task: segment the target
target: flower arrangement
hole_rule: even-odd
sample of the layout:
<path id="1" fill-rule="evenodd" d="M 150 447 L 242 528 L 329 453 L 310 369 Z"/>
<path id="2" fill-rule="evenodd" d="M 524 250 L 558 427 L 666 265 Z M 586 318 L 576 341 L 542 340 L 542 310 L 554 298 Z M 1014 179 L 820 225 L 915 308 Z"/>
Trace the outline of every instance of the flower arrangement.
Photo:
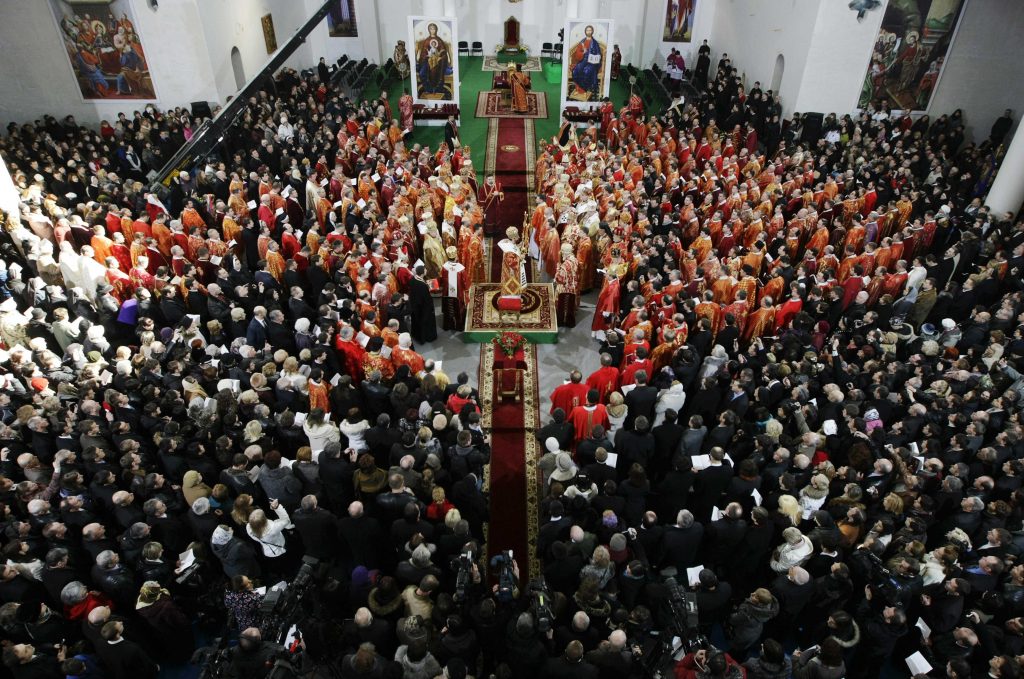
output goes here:
<path id="1" fill-rule="evenodd" d="M 514 356 L 516 352 L 527 344 L 527 339 L 522 335 L 516 332 L 510 331 L 504 331 L 495 340 L 498 346 L 503 350 L 506 355 L 510 357 Z"/>

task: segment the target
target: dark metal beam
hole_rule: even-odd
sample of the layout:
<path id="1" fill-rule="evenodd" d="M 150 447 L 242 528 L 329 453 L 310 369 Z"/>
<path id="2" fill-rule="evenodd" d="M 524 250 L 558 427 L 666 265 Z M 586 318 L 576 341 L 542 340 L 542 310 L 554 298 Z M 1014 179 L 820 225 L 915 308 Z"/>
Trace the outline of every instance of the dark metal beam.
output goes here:
<path id="1" fill-rule="evenodd" d="M 168 186 L 170 178 L 178 172 L 189 169 L 206 157 L 222 140 L 226 132 L 232 125 L 252 94 L 258 92 L 268 75 L 272 77 L 318 25 L 328 16 L 334 0 L 326 0 L 322 5 L 268 61 L 261 70 L 246 83 L 212 120 L 206 121 L 196 132 L 191 139 L 179 149 L 152 180 L 155 189 L 160 185 Z"/>

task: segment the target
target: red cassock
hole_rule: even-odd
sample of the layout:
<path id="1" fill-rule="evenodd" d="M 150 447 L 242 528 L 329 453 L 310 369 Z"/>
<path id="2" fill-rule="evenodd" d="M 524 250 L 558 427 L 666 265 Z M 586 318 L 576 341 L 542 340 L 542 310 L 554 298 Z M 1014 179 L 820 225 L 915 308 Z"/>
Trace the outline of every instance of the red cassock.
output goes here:
<path id="1" fill-rule="evenodd" d="M 552 392 L 551 399 L 551 408 L 549 412 L 553 413 L 556 408 L 561 408 L 568 415 L 575 407 L 585 405 L 586 401 L 586 395 L 590 387 L 584 383 L 574 383 L 570 382 L 561 385 Z"/>
<path id="2" fill-rule="evenodd" d="M 781 328 L 788 326 L 792 320 L 802 309 L 803 301 L 800 299 L 789 299 L 779 307 L 775 317 L 775 330 L 777 331 Z"/>
<path id="3" fill-rule="evenodd" d="M 610 424 L 605 406 L 601 404 L 597 404 L 593 409 L 584 406 L 576 407 L 569 415 L 569 421 L 573 424 L 575 442 L 578 443 L 590 436 L 592 429 L 595 425 L 601 425 L 607 430 Z"/>
<path id="4" fill-rule="evenodd" d="M 609 395 L 619 387 L 619 370 L 613 366 L 606 366 L 598 369 L 589 376 L 586 382 L 588 389 L 595 389 L 599 392 L 601 402 L 607 402 Z"/>
<path id="5" fill-rule="evenodd" d="M 618 312 L 620 304 L 620 291 L 618 278 L 607 283 L 599 296 L 595 310 L 592 326 L 592 331 L 606 330 L 611 327 L 612 323 Z"/>
<path id="6" fill-rule="evenodd" d="M 336 341 L 336 348 L 342 355 L 346 374 L 350 375 L 354 383 L 359 383 L 363 378 L 363 371 L 362 366 L 364 357 L 366 352 L 357 342 L 343 340 L 339 337 Z"/>

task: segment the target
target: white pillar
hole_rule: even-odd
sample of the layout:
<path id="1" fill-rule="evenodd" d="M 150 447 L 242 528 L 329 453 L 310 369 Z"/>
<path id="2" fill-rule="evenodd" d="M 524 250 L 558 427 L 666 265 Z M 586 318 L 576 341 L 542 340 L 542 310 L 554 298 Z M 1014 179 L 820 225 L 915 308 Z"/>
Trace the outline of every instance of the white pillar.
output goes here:
<path id="1" fill-rule="evenodd" d="M 423 0 L 423 16 L 444 16 L 444 0 Z"/>
<path id="2" fill-rule="evenodd" d="M 1019 125 L 1007 150 L 985 202 L 991 209 L 991 214 L 1001 217 L 1005 212 L 1010 212 L 1016 215 L 1024 201 L 1024 129 Z"/>
<path id="3" fill-rule="evenodd" d="M 579 0 L 579 6 L 578 11 L 581 13 L 577 16 L 582 19 L 592 19 L 601 18 L 600 15 L 599 0 Z"/>
<path id="4" fill-rule="evenodd" d="M 567 0 L 566 5 L 566 18 L 580 18 L 580 10 L 581 0 Z"/>
<path id="5" fill-rule="evenodd" d="M 455 0 L 443 0 L 444 16 L 449 17 L 456 17 L 456 4 Z"/>

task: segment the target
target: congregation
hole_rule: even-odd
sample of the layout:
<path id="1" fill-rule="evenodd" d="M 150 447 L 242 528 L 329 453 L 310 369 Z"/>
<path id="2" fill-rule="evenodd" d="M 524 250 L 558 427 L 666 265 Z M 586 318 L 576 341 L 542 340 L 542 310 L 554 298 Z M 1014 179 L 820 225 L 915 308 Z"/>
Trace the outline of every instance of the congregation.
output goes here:
<path id="1" fill-rule="evenodd" d="M 588 376 L 576 371 L 550 395 L 550 421 L 534 433 L 547 452 L 537 465 L 544 489 L 534 538 L 554 620 L 542 620 L 523 580 L 507 594 L 482 553 L 490 508 L 484 482 L 491 444 L 472 377 L 447 375 L 415 349 L 438 338 L 433 295 L 441 298 L 442 331 L 460 331 L 470 284 L 486 280 L 489 178 L 478 186 L 470 149 L 406 147 L 407 121 L 394 118 L 387 98 L 358 104 L 330 91 L 317 75 L 287 71 L 249 103 L 217 156 L 155 193 L 144 183 L 199 125 L 187 112 L 146 109 L 91 131 L 67 117 L 11 126 L 0 144 L 21 194 L 21 213 L 5 215 L 1 260 L 0 500 L 5 564 L 0 582 L 4 669 L 16 679 L 74 676 L 149 677 L 186 662 L 217 630 L 237 638 L 231 676 L 265 676 L 271 645 L 260 631 L 261 587 L 294 577 L 306 555 L 318 559 L 321 583 L 300 643 L 306 672 L 339 677 L 642 677 L 644 641 L 673 623 L 662 604 L 672 578 L 696 594 L 698 643 L 673 667 L 676 677 L 865 677 L 902 669 L 915 650 L 945 677 L 1019 677 L 1024 651 L 1020 400 L 1024 392 L 1021 270 L 1024 222 L 988 212 L 983 201 L 1003 140 L 967 144 L 960 115 L 911 119 L 880 108 L 824 120 L 819 136 L 799 114 L 784 120 L 775 94 L 744 86 L 735 67 L 724 58 L 695 101 L 650 116 L 635 98 L 618 111 L 606 101 L 601 123 L 542 142 L 535 171 L 537 204 L 527 218 L 543 274 L 555 282 L 562 333 L 591 335 L 602 367 Z M 574 327 L 582 297 L 598 293 L 591 327 Z M 469 553 L 469 583 L 460 579 L 459 555 Z"/>

